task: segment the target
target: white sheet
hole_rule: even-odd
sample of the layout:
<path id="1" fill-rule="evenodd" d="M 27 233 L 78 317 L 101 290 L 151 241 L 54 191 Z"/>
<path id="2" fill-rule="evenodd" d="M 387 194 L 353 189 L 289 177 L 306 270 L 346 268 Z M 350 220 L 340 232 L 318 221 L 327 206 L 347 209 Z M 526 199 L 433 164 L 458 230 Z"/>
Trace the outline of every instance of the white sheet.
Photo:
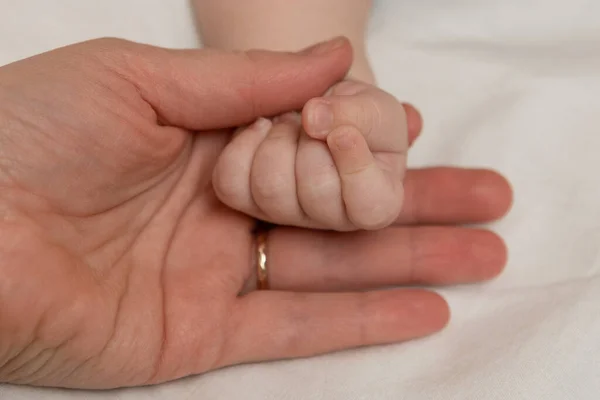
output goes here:
<path id="1" fill-rule="evenodd" d="M 600 4 L 599 0 L 417 0 L 384 0 L 377 2 L 370 41 L 371 54 L 381 84 L 402 99 L 409 99 L 423 109 L 427 129 L 411 155 L 413 165 L 440 163 L 493 167 L 510 176 L 516 192 L 516 203 L 509 217 L 494 226 L 507 240 L 511 253 L 509 265 L 502 278 L 486 285 L 443 289 L 453 308 L 453 322 L 442 334 L 405 344 L 352 351 L 312 359 L 239 367 L 156 387 L 101 393 L 54 391 L 0 386 L 0 399 L 110 399 L 135 400 L 158 399 L 396 399 L 467 400 L 493 399 L 591 400 L 600 398 L 600 191 L 598 176 L 600 139 Z M 0 64 L 65 44 L 99 36 L 116 36 L 164 46 L 187 47 L 197 44 L 187 0 L 0 0 Z"/>

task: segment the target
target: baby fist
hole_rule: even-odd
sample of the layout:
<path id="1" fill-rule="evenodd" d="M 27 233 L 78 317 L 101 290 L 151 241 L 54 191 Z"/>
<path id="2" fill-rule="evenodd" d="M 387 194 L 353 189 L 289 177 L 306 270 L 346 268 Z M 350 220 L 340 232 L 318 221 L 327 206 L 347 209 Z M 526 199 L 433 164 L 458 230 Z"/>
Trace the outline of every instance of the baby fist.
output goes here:
<path id="1" fill-rule="evenodd" d="M 251 126 L 239 129 L 218 160 L 213 177 L 213 185 L 218 198 L 228 206 L 259 219 L 282 225 L 343 231 L 380 229 L 393 223 L 399 215 L 403 200 L 403 179 L 406 167 L 406 154 L 408 147 L 408 134 L 405 109 L 393 96 L 371 85 L 350 81 L 345 81 L 333 87 L 328 95 L 310 100 L 301 113 L 289 113 L 271 120 L 260 119 Z"/>

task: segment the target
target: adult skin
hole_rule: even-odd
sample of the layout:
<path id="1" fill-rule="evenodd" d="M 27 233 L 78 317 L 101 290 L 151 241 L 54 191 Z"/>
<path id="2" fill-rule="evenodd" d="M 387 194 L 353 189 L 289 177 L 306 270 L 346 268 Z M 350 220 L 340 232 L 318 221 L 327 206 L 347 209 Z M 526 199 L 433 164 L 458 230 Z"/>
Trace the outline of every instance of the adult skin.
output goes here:
<path id="1" fill-rule="evenodd" d="M 0 382 L 93 389 L 152 384 L 239 363 L 311 355 L 358 346 L 396 342 L 430 334 L 444 327 L 448 318 L 447 304 L 436 294 L 423 290 L 365 291 L 382 286 L 408 284 L 447 284 L 478 281 L 496 276 L 506 262 L 503 241 L 491 232 L 437 224 L 464 224 L 491 220 L 504 214 L 510 204 L 510 191 L 504 179 L 488 171 L 438 168 L 408 172 L 406 180 L 406 206 L 395 226 L 376 232 L 336 233 L 277 227 L 269 236 L 268 250 L 271 291 L 248 291 L 255 282 L 253 256 L 253 219 L 220 204 L 211 185 L 212 167 L 234 128 L 262 116 L 277 115 L 298 108 L 342 79 L 352 63 L 349 42 L 340 39 L 299 53 L 242 52 L 232 53 L 215 50 L 169 50 L 113 39 L 102 39 L 62 48 L 0 68 Z"/>

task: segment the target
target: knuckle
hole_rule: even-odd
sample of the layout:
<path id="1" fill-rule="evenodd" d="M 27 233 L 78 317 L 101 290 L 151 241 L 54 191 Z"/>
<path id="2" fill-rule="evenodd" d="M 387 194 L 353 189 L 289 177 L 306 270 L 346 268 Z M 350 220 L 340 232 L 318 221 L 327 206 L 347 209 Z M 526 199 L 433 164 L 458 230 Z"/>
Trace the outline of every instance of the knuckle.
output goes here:
<path id="1" fill-rule="evenodd" d="M 377 99 L 372 96 L 366 96 L 363 105 L 363 117 L 364 119 L 363 124 L 364 130 L 363 134 L 366 136 L 372 135 L 374 131 L 378 129 L 382 126 L 383 116 L 382 108 Z"/>
<path id="2" fill-rule="evenodd" d="M 354 308 L 359 317 L 356 327 L 355 326 L 357 344 L 362 345 L 367 345 L 372 343 L 374 338 L 369 321 L 373 314 L 373 306 L 372 302 L 373 296 L 372 294 L 364 294 L 356 297 Z"/>
<path id="3" fill-rule="evenodd" d="M 339 171 L 340 176 L 344 179 L 350 179 L 354 178 L 361 179 L 361 176 L 369 171 L 373 166 L 369 161 L 364 163 L 356 164 L 351 167 L 347 168 L 343 171 Z"/>
<path id="4" fill-rule="evenodd" d="M 310 327 L 311 316 L 307 313 L 307 310 L 299 306 L 291 306 L 285 314 L 285 319 L 277 331 L 277 335 L 274 334 L 272 343 L 277 353 L 282 354 L 287 354 L 293 357 L 301 356 L 306 354 L 309 343 L 306 339 L 311 330 Z M 297 304 L 302 304 L 304 299 L 308 299 L 309 295 L 296 293 Z"/>
<path id="5" fill-rule="evenodd" d="M 242 202 L 243 192 L 243 185 L 245 185 L 247 181 L 243 175 L 242 169 L 238 168 L 232 168 L 231 156 L 227 154 L 223 154 L 219 159 L 213 173 L 213 188 L 218 198 L 224 203 L 229 206 L 237 209 Z"/>
<path id="6" fill-rule="evenodd" d="M 315 202 L 319 202 L 339 198 L 340 194 L 340 179 L 334 164 L 328 164 L 314 170 L 314 172 L 304 177 L 301 182 L 304 189 L 304 197 L 306 201 Z"/>
<path id="7" fill-rule="evenodd" d="M 345 215 L 344 207 L 341 190 L 341 182 L 338 174 L 333 166 L 329 166 L 322 169 L 317 173 L 313 174 L 309 174 L 298 180 L 298 199 L 300 207 L 307 216 L 314 220 L 331 227 L 342 227 L 348 225 Z"/>
<path id="8" fill-rule="evenodd" d="M 361 96 L 342 98 L 334 110 L 337 114 L 335 119 L 341 121 L 346 121 L 356 126 L 365 138 L 367 138 L 372 135 L 381 127 L 383 118 L 382 108 L 377 99 L 370 95 L 368 96 Z"/>
<path id="9" fill-rule="evenodd" d="M 387 92 L 382 91 L 382 103 L 386 105 L 385 108 L 388 111 L 384 112 L 391 121 L 392 125 L 393 126 L 403 130 L 406 134 L 408 131 L 407 120 L 407 116 L 406 111 L 402 103 L 396 97 L 391 94 Z"/>
<path id="10" fill-rule="evenodd" d="M 123 39 L 111 37 L 102 37 L 104 38 L 93 39 L 89 41 L 81 43 L 82 53 L 84 53 L 102 61 L 114 60 L 116 58 L 130 56 L 133 52 L 132 48 L 135 43 Z"/>
<path id="11" fill-rule="evenodd" d="M 276 124 L 259 146 L 253 158 L 250 181 L 251 181 L 251 191 L 254 202 L 263 213 L 274 219 L 286 219 L 297 212 L 297 200 L 295 171 L 297 143 L 293 143 L 291 135 L 294 131 L 291 126 L 283 126 L 286 124 Z"/>
<path id="12" fill-rule="evenodd" d="M 152 63 L 152 47 L 123 39 L 110 37 L 95 39 L 83 43 L 80 52 L 84 63 L 99 65 L 103 66 L 123 77 L 131 78 L 132 76 L 139 75 L 145 76 L 149 74 L 149 67 Z"/>
<path id="13" fill-rule="evenodd" d="M 261 60 L 264 59 L 264 51 L 260 50 L 251 50 L 247 51 L 238 51 L 234 52 L 236 58 L 237 58 L 236 62 L 244 66 L 244 84 L 240 85 L 236 88 L 237 94 L 250 106 L 251 112 L 249 115 L 253 116 L 264 115 L 263 105 L 259 100 L 262 96 L 257 95 L 260 90 L 261 75 L 264 73 L 261 67 Z"/>
<path id="14" fill-rule="evenodd" d="M 289 183 L 285 176 L 281 172 L 273 171 L 270 173 L 262 173 L 257 175 L 253 175 L 252 178 L 253 193 L 258 203 L 259 202 L 277 200 L 286 196 L 289 187 Z"/>
<path id="15" fill-rule="evenodd" d="M 370 230 L 376 230 L 384 228 L 390 225 L 398 218 L 400 211 L 400 207 L 398 203 L 387 201 L 382 201 L 378 202 L 367 202 L 365 206 L 350 210 L 348 217 L 359 229 Z"/>
<path id="16" fill-rule="evenodd" d="M 294 196 L 293 189 L 293 182 L 279 162 L 270 162 L 274 160 L 263 153 L 259 158 L 261 159 L 259 165 L 254 164 L 251 176 L 251 191 L 255 202 L 265 214 L 272 216 L 290 203 L 290 197 Z"/>

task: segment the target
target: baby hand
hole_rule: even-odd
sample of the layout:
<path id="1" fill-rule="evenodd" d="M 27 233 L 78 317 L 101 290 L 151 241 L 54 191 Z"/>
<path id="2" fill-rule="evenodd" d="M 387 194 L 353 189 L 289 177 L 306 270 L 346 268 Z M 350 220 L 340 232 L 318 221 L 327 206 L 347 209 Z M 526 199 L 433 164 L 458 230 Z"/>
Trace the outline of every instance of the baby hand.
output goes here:
<path id="1" fill-rule="evenodd" d="M 408 145 L 406 114 L 402 105 L 391 95 L 371 85 L 350 81 L 345 81 L 334 86 L 328 95 L 310 100 L 301 113 L 289 113 L 271 120 L 261 118 L 251 126 L 239 129 L 220 156 L 213 174 L 213 185 L 218 198 L 228 206 L 258 219 L 282 225 L 345 231 L 362 229 L 369 230 L 382 228 L 391 224 L 399 215 L 403 201 L 403 183 Z"/>

